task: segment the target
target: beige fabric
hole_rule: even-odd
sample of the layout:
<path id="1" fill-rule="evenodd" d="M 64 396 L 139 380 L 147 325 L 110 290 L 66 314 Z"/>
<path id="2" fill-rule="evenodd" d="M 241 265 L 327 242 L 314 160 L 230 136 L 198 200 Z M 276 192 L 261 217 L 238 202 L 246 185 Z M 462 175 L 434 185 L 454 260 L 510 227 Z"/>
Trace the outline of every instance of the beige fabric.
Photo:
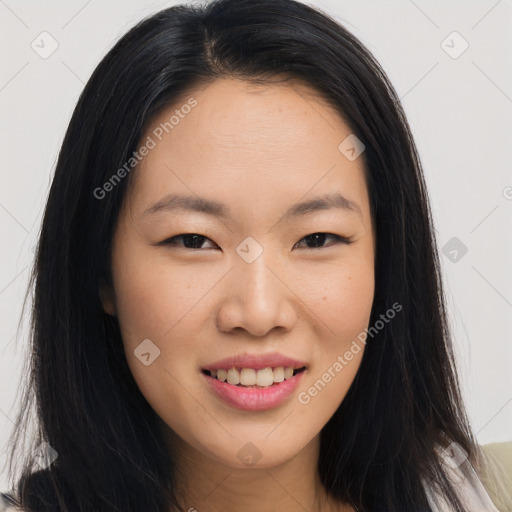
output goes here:
<path id="1" fill-rule="evenodd" d="M 459 466 L 451 465 L 446 465 L 446 473 L 448 477 L 453 483 L 464 506 L 466 512 L 500 512 L 496 507 L 470 464 L 466 461 Z M 427 496 L 432 510 L 436 512 L 453 512 L 453 508 L 449 505 L 444 497 L 434 492 L 430 489 L 426 487 Z M 460 466 L 467 466 L 463 472 Z M 463 473 L 467 471 L 467 476 Z"/>
<path id="2" fill-rule="evenodd" d="M 501 443 L 494 443 L 482 446 L 482 465 L 483 467 L 481 480 L 489 495 L 500 512 L 512 512 L 512 442 L 505 442 Z"/>
<path id="3" fill-rule="evenodd" d="M 494 445 L 490 451 L 488 447 L 481 447 L 478 456 L 479 469 L 478 474 L 466 458 L 466 454 L 456 443 L 452 443 L 449 447 L 444 450 L 438 448 L 438 452 L 447 476 L 453 483 L 461 500 L 465 506 L 467 512 L 512 512 L 512 476 L 510 472 L 510 466 L 512 459 L 508 459 L 512 447 L 512 443 L 501 443 Z M 426 487 L 427 496 L 431 507 L 435 512 L 452 512 L 452 508 L 448 504 L 444 497 Z M 508 464 L 502 464 L 499 459 L 507 460 Z"/>

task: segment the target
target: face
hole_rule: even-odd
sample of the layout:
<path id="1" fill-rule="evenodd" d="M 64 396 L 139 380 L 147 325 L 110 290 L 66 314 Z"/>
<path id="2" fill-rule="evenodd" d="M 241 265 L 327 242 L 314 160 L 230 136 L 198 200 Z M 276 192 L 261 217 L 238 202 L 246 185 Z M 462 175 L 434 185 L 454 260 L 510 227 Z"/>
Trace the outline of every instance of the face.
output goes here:
<path id="1" fill-rule="evenodd" d="M 155 118 L 141 142 L 149 149 L 136 169 L 116 227 L 112 250 L 113 289 L 105 291 L 104 308 L 118 317 L 128 364 L 141 392 L 168 428 L 184 446 L 230 467 L 271 467 L 291 459 L 312 442 L 342 402 L 358 370 L 365 347 L 360 338 L 369 321 L 374 293 L 374 262 L 375 242 L 362 157 L 348 159 L 338 146 L 352 132 L 340 116 L 305 86 L 287 84 L 256 86 L 243 81 L 222 79 L 194 90 Z M 318 201 L 328 195 L 332 201 Z"/>

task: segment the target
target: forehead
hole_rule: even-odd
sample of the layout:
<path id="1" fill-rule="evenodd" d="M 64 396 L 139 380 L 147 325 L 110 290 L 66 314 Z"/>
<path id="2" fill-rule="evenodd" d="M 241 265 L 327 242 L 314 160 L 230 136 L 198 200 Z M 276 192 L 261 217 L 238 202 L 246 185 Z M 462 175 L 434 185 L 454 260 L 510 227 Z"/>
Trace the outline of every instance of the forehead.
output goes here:
<path id="1" fill-rule="evenodd" d="M 326 136 L 327 131 L 332 132 L 338 130 L 351 131 L 344 120 L 314 89 L 298 81 L 263 84 L 258 84 L 237 79 L 219 79 L 212 83 L 199 86 L 185 94 L 170 107 L 160 113 L 153 126 L 165 124 L 170 118 L 169 114 L 178 113 L 193 96 L 198 104 L 172 128 L 172 133 L 178 137 L 193 132 L 197 137 L 196 143 L 200 145 L 210 142 L 236 143 L 236 147 L 250 147 L 259 143 L 272 144 L 285 150 L 292 145 L 298 146 L 302 142 Z M 309 144 L 308 149 L 313 149 Z"/>
<path id="2" fill-rule="evenodd" d="M 154 145 L 135 170 L 136 195 L 146 208 L 149 201 L 169 193 L 218 197 L 245 200 L 256 204 L 260 201 L 287 202 L 297 201 L 309 191 L 323 193 L 337 191 L 361 203 L 366 193 L 363 157 L 351 162 L 339 151 L 338 145 L 352 132 L 343 118 L 312 89 L 300 83 L 255 84 L 239 80 L 221 79 L 188 91 L 172 104 L 161 111 L 151 122 L 142 140 L 153 139 Z"/>

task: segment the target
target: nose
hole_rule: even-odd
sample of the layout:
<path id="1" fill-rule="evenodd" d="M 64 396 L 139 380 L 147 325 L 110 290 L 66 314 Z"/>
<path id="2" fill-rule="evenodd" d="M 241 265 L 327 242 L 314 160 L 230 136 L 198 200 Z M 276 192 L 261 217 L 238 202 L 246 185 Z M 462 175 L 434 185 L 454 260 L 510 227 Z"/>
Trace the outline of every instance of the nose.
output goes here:
<path id="1" fill-rule="evenodd" d="M 266 260 L 263 254 L 250 264 L 242 260 L 236 261 L 229 278 L 225 282 L 225 298 L 217 312 L 217 327 L 224 332 L 229 333 L 237 329 L 242 329 L 251 335 L 257 337 L 266 336 L 272 329 L 291 330 L 298 319 L 294 305 L 297 299 L 293 291 L 293 283 L 287 283 L 285 272 L 281 271 L 274 265 Z"/>

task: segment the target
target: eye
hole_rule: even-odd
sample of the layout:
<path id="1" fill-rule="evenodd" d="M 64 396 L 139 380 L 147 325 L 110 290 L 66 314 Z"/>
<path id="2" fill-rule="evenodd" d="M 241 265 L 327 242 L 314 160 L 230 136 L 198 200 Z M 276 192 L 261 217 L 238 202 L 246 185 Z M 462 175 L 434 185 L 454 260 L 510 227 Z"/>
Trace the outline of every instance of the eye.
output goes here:
<path id="1" fill-rule="evenodd" d="M 315 246 L 311 247 L 307 246 L 306 249 L 317 249 L 341 243 L 348 244 L 353 243 L 347 238 L 336 234 L 319 232 L 308 235 L 294 245 L 297 246 L 304 241 L 308 244 L 312 244 Z M 211 239 L 202 235 L 191 233 L 174 236 L 161 242 L 157 245 L 167 245 L 184 247 L 186 249 L 202 249 L 203 242 Z M 331 245 L 324 246 L 325 240 L 330 237 L 334 241 Z M 182 244 L 176 242 L 180 239 L 184 243 Z"/>
<path id="2" fill-rule="evenodd" d="M 159 243 L 158 245 L 183 246 L 175 241 L 182 240 L 184 244 L 186 249 L 200 249 L 205 240 L 210 240 L 206 237 L 198 234 L 191 233 L 189 234 L 184 234 L 175 236 L 165 240 Z"/>
<path id="3" fill-rule="evenodd" d="M 315 245 L 314 247 L 305 247 L 308 249 L 316 249 L 324 247 L 327 247 L 341 243 L 349 244 L 352 243 L 348 238 L 338 235 L 330 233 L 325 233 L 319 232 L 308 235 L 296 244 L 297 245 L 301 243 L 299 242 L 306 241 L 306 243 L 311 243 Z M 326 246 L 322 245 L 328 237 L 334 240 L 334 243 Z M 318 247 L 319 244 L 322 247 Z"/>

